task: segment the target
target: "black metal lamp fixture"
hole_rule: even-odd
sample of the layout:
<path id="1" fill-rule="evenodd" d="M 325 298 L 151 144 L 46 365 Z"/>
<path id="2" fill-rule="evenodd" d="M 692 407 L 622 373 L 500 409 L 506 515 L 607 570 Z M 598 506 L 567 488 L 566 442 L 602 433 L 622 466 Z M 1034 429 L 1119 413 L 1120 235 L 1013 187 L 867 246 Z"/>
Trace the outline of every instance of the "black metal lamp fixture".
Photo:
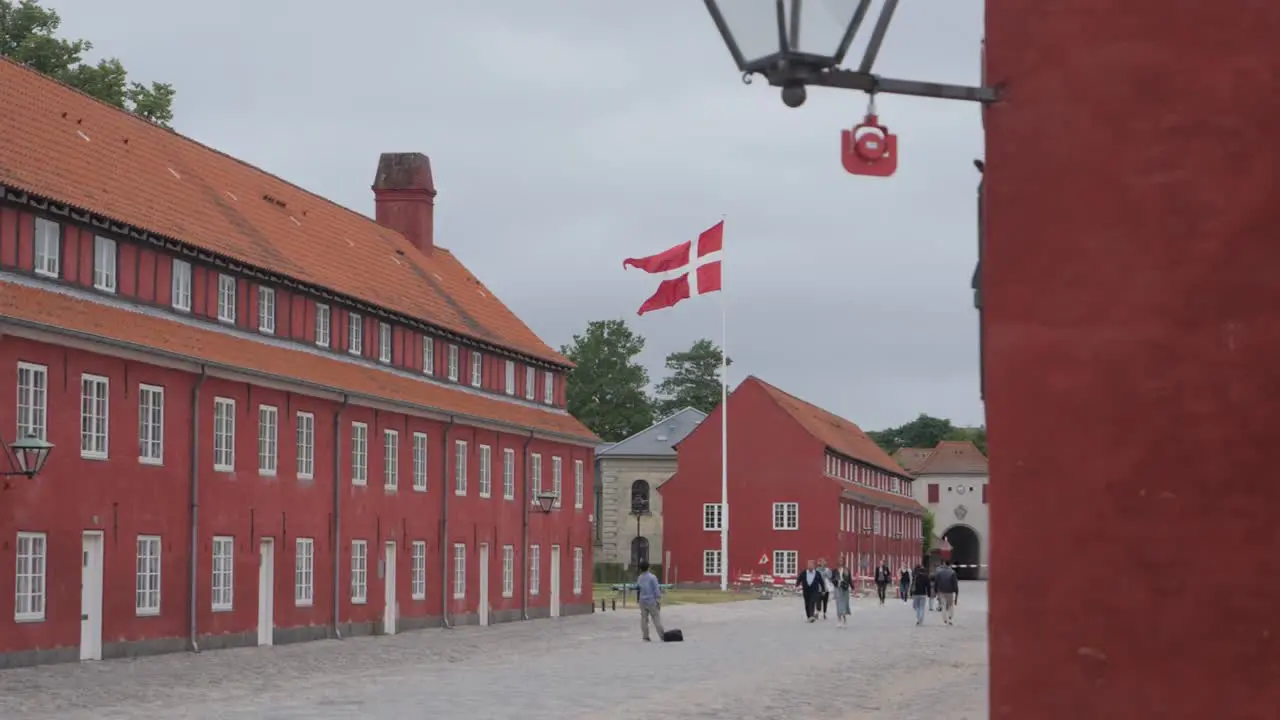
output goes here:
<path id="1" fill-rule="evenodd" d="M 545 514 L 550 514 L 558 499 L 558 494 L 551 492 L 541 492 L 536 495 L 536 502 L 540 510 Z"/>
<path id="2" fill-rule="evenodd" d="M 764 76 L 770 85 L 782 88 L 782 100 L 789 107 L 798 107 L 805 103 L 808 85 L 865 91 L 870 94 L 884 93 L 991 103 L 997 99 L 996 89 L 883 78 L 872 73 L 872 68 L 900 0 L 885 0 L 860 64 L 856 70 L 839 68 L 869 10 L 873 0 L 847 0 L 839 3 L 817 0 L 775 0 L 772 7 L 759 0 L 703 0 L 746 84 L 755 73 Z M 836 17 L 835 4 L 844 7 Z"/>
<path id="3" fill-rule="evenodd" d="M 24 436 L 5 446 L 5 453 L 11 470 L 0 472 L 0 477 L 24 476 L 28 478 L 32 478 L 41 471 L 50 453 L 54 446 L 46 441 L 35 436 Z"/>

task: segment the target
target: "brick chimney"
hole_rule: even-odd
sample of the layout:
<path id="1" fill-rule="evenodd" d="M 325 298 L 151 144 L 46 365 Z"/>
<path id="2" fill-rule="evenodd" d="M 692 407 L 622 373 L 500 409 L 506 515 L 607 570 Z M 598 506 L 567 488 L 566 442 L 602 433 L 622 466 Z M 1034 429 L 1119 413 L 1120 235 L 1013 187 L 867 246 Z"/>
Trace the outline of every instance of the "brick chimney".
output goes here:
<path id="1" fill-rule="evenodd" d="M 433 231 L 435 190 L 428 156 L 420 153 L 383 153 L 380 158 L 375 181 L 372 187 L 375 197 L 375 219 L 378 224 L 402 234 L 424 254 L 431 254 L 434 246 Z"/>

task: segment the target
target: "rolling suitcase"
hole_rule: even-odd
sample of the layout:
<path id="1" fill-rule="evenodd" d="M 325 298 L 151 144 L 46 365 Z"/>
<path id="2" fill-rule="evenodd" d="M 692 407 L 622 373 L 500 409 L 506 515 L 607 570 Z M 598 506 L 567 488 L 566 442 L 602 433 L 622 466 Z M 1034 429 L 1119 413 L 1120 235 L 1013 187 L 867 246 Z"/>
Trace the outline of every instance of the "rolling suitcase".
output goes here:
<path id="1" fill-rule="evenodd" d="M 684 640 L 682 630 L 678 629 L 665 630 L 662 637 L 663 642 L 681 642 Z"/>

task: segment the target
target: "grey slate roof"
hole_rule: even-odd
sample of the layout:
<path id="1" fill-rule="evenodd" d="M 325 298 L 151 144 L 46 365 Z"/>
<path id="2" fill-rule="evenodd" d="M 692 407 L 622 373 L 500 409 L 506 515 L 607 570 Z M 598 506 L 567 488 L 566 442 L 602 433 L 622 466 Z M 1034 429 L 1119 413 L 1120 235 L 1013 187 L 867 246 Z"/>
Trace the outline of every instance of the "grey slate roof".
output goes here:
<path id="1" fill-rule="evenodd" d="M 597 448 L 596 453 L 597 458 L 620 457 L 675 457 L 676 453 L 672 446 L 681 441 L 708 416 L 695 408 L 685 408 L 626 439 L 614 444 Z"/>

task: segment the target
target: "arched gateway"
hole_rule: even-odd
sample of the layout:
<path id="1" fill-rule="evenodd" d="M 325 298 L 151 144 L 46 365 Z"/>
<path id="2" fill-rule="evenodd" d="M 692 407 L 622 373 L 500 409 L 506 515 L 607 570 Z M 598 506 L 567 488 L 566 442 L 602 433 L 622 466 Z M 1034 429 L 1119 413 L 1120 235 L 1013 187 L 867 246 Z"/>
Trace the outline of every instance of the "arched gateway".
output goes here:
<path id="1" fill-rule="evenodd" d="M 981 552 L 979 535 L 972 528 L 966 525 L 954 525 L 946 530 L 942 537 L 951 545 L 950 562 L 954 565 L 959 578 L 963 580 L 979 579 L 980 575 Z"/>

